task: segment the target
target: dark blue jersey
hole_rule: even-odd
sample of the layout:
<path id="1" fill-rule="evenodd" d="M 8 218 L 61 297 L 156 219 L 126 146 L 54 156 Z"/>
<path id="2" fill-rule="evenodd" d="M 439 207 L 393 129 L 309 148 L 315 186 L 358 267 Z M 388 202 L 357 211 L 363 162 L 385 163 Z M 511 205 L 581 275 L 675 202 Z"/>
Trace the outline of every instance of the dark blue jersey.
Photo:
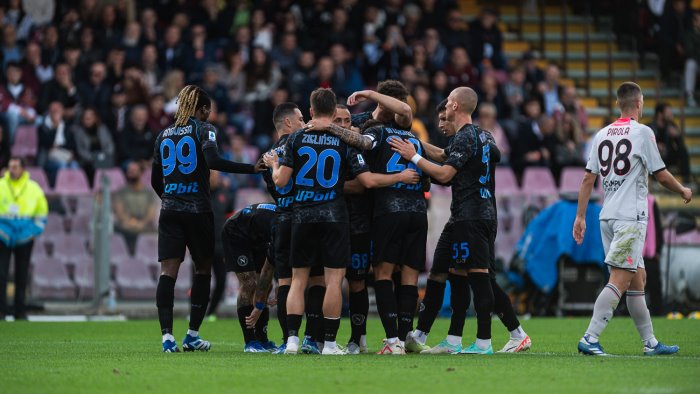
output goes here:
<path id="1" fill-rule="evenodd" d="M 409 168 L 414 169 L 422 178 L 426 178 L 415 164 L 402 158 L 398 153 L 393 151 L 389 143 L 390 139 L 395 138 L 404 139 L 414 144 L 418 153 L 422 155 L 423 149 L 422 144 L 412 132 L 383 126 L 376 126 L 365 130 L 364 134 L 371 137 L 373 141 L 372 149 L 365 153 L 372 173 L 385 174 L 397 173 Z M 427 211 L 422 182 L 413 185 L 397 183 L 389 187 L 375 189 L 374 194 L 374 217 L 380 216 L 388 213 L 403 212 L 414 212 L 423 213 Z"/>
<path id="2" fill-rule="evenodd" d="M 293 179 L 290 179 L 288 185 L 281 187 L 276 186 L 272 178 L 272 170 L 269 169 L 261 173 L 266 184 L 269 193 L 275 201 L 278 207 L 278 212 L 291 212 L 292 208 L 292 203 L 294 199 L 293 193 Z M 274 150 L 280 159 L 284 156 L 286 144 L 290 134 L 287 134 L 280 136 L 279 140 L 273 144 L 271 150 Z"/>
<path id="3" fill-rule="evenodd" d="M 222 235 L 230 240 L 248 245 L 252 248 L 264 248 L 268 246 L 271 241 L 273 224 L 276 218 L 276 204 L 254 204 L 244 208 L 228 219 L 224 225 Z"/>
<path id="4" fill-rule="evenodd" d="M 373 111 L 367 111 L 351 115 L 351 125 L 360 129 L 361 129 L 365 122 L 369 120 L 373 119 Z M 391 121 L 385 124 L 385 126 L 397 129 L 402 129 L 396 122 L 393 118 Z"/>
<path id="5" fill-rule="evenodd" d="M 284 154 L 280 161 L 280 165 L 292 168 L 294 203 L 294 212 L 293 219 L 295 223 L 314 222 L 348 222 L 347 212 L 343 195 L 344 182 L 348 173 L 353 176 L 367 170 L 364 166 L 364 160 L 361 155 L 342 141 L 338 137 L 323 131 L 305 131 L 301 130 L 292 134 L 288 139 Z"/>
<path id="6" fill-rule="evenodd" d="M 212 147 L 216 149 L 217 130 L 214 126 L 191 117 L 185 126 L 171 126 L 161 131 L 157 137 L 154 152 L 154 171 L 162 171 L 162 210 L 196 213 L 211 212 L 209 181 L 209 169 L 203 151 Z"/>

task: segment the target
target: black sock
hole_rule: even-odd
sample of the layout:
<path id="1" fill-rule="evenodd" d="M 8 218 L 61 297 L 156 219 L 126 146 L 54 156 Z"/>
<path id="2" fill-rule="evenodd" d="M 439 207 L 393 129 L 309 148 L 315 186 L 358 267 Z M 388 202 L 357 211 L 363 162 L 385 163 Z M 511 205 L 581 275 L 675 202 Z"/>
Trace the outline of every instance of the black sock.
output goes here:
<path id="1" fill-rule="evenodd" d="M 172 334 L 173 328 L 173 315 L 174 297 L 175 279 L 166 275 L 161 275 L 158 282 L 156 296 L 156 301 L 161 329 L 162 335 L 168 334 Z"/>
<path id="2" fill-rule="evenodd" d="M 259 342 L 264 343 L 268 342 L 269 340 L 267 333 L 268 329 L 269 315 L 269 308 L 265 307 L 262 312 L 255 326 L 255 337 Z"/>
<path id="3" fill-rule="evenodd" d="M 245 344 L 247 344 L 256 339 L 255 337 L 255 333 L 254 329 L 247 327 L 246 322 L 246 317 L 250 315 L 254 308 L 251 304 L 246 306 L 238 307 L 237 310 L 239 324 L 242 330 L 243 335 Z"/>
<path id="4" fill-rule="evenodd" d="M 333 319 L 327 318 L 323 318 L 324 334 L 324 340 L 330 342 L 335 342 L 340 323 L 340 318 Z"/>
<path id="5" fill-rule="evenodd" d="M 398 306 L 398 331 L 400 340 L 405 341 L 409 331 L 412 331 L 413 327 L 413 321 L 417 305 L 418 297 L 418 291 L 417 286 L 409 285 L 402 285 L 399 289 L 399 296 L 400 302 Z"/>
<path id="6" fill-rule="evenodd" d="M 449 274 L 448 278 L 450 282 L 451 292 L 451 296 L 450 301 L 452 310 L 451 323 L 448 331 L 448 335 L 462 337 L 467 310 L 469 306 L 471 296 L 468 279 L 464 276 Z"/>
<path id="7" fill-rule="evenodd" d="M 379 280 L 374 283 L 377 307 L 385 332 L 387 338 L 393 338 L 398 337 L 397 316 L 397 309 L 396 298 L 393 288 L 393 282 L 390 280 Z"/>
<path id="8" fill-rule="evenodd" d="M 191 291 L 191 307 L 189 328 L 194 331 L 198 331 L 201 325 L 207 310 L 210 295 L 211 275 L 194 274 Z"/>
<path id="9" fill-rule="evenodd" d="M 359 344 L 361 336 L 366 334 L 366 323 L 369 307 L 369 301 L 367 288 L 365 288 L 358 292 L 351 292 L 349 295 L 349 305 L 351 325 L 351 334 L 350 341 Z"/>
<path id="10" fill-rule="evenodd" d="M 425 295 L 421 303 L 420 308 L 419 317 L 416 329 L 428 334 L 442 306 L 446 284 L 444 282 L 440 282 L 429 279 L 428 278 L 426 288 Z"/>
<path id="11" fill-rule="evenodd" d="M 401 273 L 400 271 L 396 271 L 392 273 L 392 280 L 397 306 L 400 305 L 400 292 L 397 290 L 400 288 L 401 284 Z"/>
<path id="12" fill-rule="evenodd" d="M 477 339 L 491 339 L 491 318 L 493 313 L 494 303 L 494 294 L 491 285 L 490 277 L 488 273 L 469 273 L 468 278 L 469 283 L 474 294 L 474 305 L 477 317 Z"/>
<path id="13" fill-rule="evenodd" d="M 323 322 L 323 302 L 325 294 L 325 287 L 321 286 L 312 286 L 307 289 L 305 308 L 307 322 L 306 325 L 305 336 L 310 336 L 315 342 L 322 342 L 324 337 Z"/>
<path id="14" fill-rule="evenodd" d="M 287 314 L 287 325 L 288 329 L 287 336 L 294 336 L 298 337 L 302 319 L 302 315 L 291 314 Z"/>
<path id="15" fill-rule="evenodd" d="M 507 329 L 508 331 L 512 331 L 518 328 L 520 324 L 514 310 L 509 296 L 504 291 L 496 281 L 495 279 L 491 279 L 491 283 L 494 296 L 494 311 Z"/>
<path id="16" fill-rule="evenodd" d="M 290 285 L 282 285 L 278 287 L 277 304 L 277 317 L 282 331 L 283 339 L 283 343 L 286 343 L 287 339 L 287 322 L 286 318 L 287 314 L 286 311 L 286 307 L 287 297 L 290 289 Z"/>

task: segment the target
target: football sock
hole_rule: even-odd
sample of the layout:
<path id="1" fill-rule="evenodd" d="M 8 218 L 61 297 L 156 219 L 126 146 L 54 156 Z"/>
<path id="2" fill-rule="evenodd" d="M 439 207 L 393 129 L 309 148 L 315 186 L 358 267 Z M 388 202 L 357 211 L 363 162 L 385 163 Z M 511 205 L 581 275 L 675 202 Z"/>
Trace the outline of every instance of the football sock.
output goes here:
<path id="1" fill-rule="evenodd" d="M 156 301 L 161 329 L 161 333 L 164 335 L 168 334 L 172 334 L 173 324 L 173 315 L 174 297 L 175 279 L 166 275 L 161 275 L 158 282 L 156 294 Z"/>
<path id="2" fill-rule="evenodd" d="M 409 285 L 401 285 L 399 288 L 399 298 L 400 302 L 398 306 L 398 326 L 399 339 L 405 342 L 407 334 L 413 329 L 413 321 L 417 305 L 418 295 L 418 291 L 417 286 Z"/>
<path id="3" fill-rule="evenodd" d="M 389 339 L 398 338 L 397 315 L 397 309 L 396 298 L 393 289 L 393 282 L 390 280 L 379 280 L 374 283 L 376 297 L 377 309 L 383 326 L 385 330 L 386 337 Z"/>
<path id="4" fill-rule="evenodd" d="M 283 342 L 286 343 L 287 337 L 287 332 L 286 307 L 287 297 L 290 289 L 290 285 L 283 285 L 278 287 L 277 302 L 277 316 L 283 336 Z"/>
<path id="5" fill-rule="evenodd" d="M 510 298 L 500 286 L 495 279 L 491 279 L 491 283 L 494 295 L 494 311 L 506 328 L 511 333 L 521 326 L 513 308 Z M 521 336 L 516 336 L 513 338 L 518 338 Z M 522 338 L 524 338 L 523 334 Z"/>
<path id="6" fill-rule="evenodd" d="M 173 335 L 171 334 L 165 334 L 163 335 L 162 336 L 162 340 L 163 344 L 164 342 L 169 340 L 170 341 L 175 342 L 175 339 Z"/>
<path id="7" fill-rule="evenodd" d="M 446 340 L 450 345 L 454 346 L 461 345 L 462 341 L 462 336 L 448 335 L 446 339 Z"/>
<path id="8" fill-rule="evenodd" d="M 608 283 L 603 289 L 597 298 L 594 307 L 593 315 L 585 334 L 589 336 L 589 342 L 594 343 L 598 342 L 599 337 L 613 316 L 613 312 L 617 307 L 621 298 L 621 293 L 613 284 Z"/>
<path id="9" fill-rule="evenodd" d="M 186 334 L 189 336 L 194 337 L 198 337 L 198 331 L 194 330 L 188 329 Z"/>
<path id="10" fill-rule="evenodd" d="M 339 328 L 341 320 L 339 316 L 338 318 L 324 318 L 324 323 L 323 325 L 325 330 L 324 339 L 326 344 L 331 343 L 335 344 L 336 340 L 337 333 Z"/>
<path id="11" fill-rule="evenodd" d="M 481 339 L 477 338 L 475 342 L 477 346 L 478 347 L 482 350 L 484 350 L 488 349 L 491 345 L 491 339 Z"/>
<path id="12" fill-rule="evenodd" d="M 298 344 L 298 336 L 301 324 L 302 315 L 291 314 L 287 314 L 287 322 L 288 334 L 287 332 L 288 339 L 292 339 L 288 337 L 295 337 Z"/>
<path id="13" fill-rule="evenodd" d="M 626 303 L 629 313 L 633 320 L 637 330 L 645 346 L 654 347 L 658 344 L 653 332 L 653 327 L 650 316 L 650 313 L 647 307 L 644 291 L 638 291 L 628 290 L 626 293 Z"/>
<path id="14" fill-rule="evenodd" d="M 463 331 L 468 307 L 470 306 L 471 296 L 468 280 L 466 276 L 464 276 L 449 274 L 448 278 L 450 282 L 450 287 L 451 291 L 450 298 L 450 302 L 452 310 L 451 320 L 448 332 L 449 335 L 460 338 L 460 344 Z"/>
<path id="15" fill-rule="evenodd" d="M 427 336 L 442 306 L 446 284 L 444 282 L 440 282 L 429 279 L 428 278 L 426 288 L 425 295 L 421 303 L 418 322 L 416 328 Z"/>
<path id="16" fill-rule="evenodd" d="M 211 275 L 194 274 L 191 291 L 191 302 L 190 321 L 189 328 L 198 332 L 206 313 L 210 295 L 211 279 Z"/>
<path id="17" fill-rule="evenodd" d="M 525 331 L 523 330 L 521 326 L 519 326 L 515 329 L 510 331 L 510 334 L 511 338 L 520 339 L 524 339 L 527 335 Z"/>
<path id="18" fill-rule="evenodd" d="M 401 304 L 400 303 L 400 293 L 398 290 L 402 284 L 401 281 L 401 272 L 399 271 L 394 271 L 392 275 L 392 279 L 391 279 L 393 283 L 395 291 L 395 296 L 397 305 Z"/>
<path id="19" fill-rule="evenodd" d="M 267 334 L 268 330 L 269 314 L 269 308 L 265 307 L 262 311 L 260 316 L 255 326 L 255 338 L 262 343 L 265 343 L 269 341 L 268 335 Z"/>
<path id="20" fill-rule="evenodd" d="M 477 339 L 486 340 L 490 340 L 491 336 L 491 323 L 494 304 L 494 296 L 490 281 L 490 277 L 488 273 L 478 272 L 469 273 L 468 280 L 474 295 L 474 305 L 477 317 Z"/>
<path id="21" fill-rule="evenodd" d="M 353 292 L 349 293 L 349 310 L 351 325 L 351 334 L 350 341 L 359 344 L 360 337 L 366 334 L 366 322 L 369 309 L 369 301 L 367 288 L 365 288 L 358 292 Z"/>
<path id="22" fill-rule="evenodd" d="M 242 330 L 245 344 L 247 344 L 256 339 L 255 336 L 255 330 L 252 328 L 248 328 L 246 323 L 246 319 L 252 312 L 254 308 L 251 304 L 246 306 L 238 307 L 237 310 L 239 324 Z"/>
<path id="23" fill-rule="evenodd" d="M 306 323 L 305 335 L 311 337 L 314 341 L 319 342 L 323 340 L 323 302 L 325 294 L 325 287 L 321 286 L 312 286 L 307 289 L 306 296 L 305 310 L 307 322 Z"/>

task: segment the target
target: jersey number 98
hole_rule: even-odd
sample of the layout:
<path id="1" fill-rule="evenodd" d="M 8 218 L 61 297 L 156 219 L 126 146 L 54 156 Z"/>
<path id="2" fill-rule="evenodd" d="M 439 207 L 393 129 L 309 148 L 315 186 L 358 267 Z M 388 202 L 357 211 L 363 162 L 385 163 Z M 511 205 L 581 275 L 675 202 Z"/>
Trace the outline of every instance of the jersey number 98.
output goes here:
<path id="1" fill-rule="evenodd" d="M 600 164 L 600 174 L 605 177 L 609 174 L 612 169 L 616 175 L 623 176 L 628 173 L 631 167 L 629 156 L 631 154 L 632 144 L 630 140 L 626 139 L 621 139 L 615 147 L 611 140 L 603 140 L 598 147 L 598 157 Z M 615 155 L 613 160 L 613 151 Z"/>

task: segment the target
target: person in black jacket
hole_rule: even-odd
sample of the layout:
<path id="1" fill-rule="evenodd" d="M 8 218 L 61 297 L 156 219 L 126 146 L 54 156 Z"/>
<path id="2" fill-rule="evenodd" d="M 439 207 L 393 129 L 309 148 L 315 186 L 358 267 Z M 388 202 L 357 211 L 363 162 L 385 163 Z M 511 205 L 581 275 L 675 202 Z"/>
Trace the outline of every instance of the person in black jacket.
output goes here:
<path id="1" fill-rule="evenodd" d="M 76 157 L 74 152 L 76 148 L 73 134 L 64 120 L 64 108 L 62 103 L 58 101 L 54 101 L 49 104 L 48 112 L 38 130 L 37 165 L 43 168 L 46 173 L 50 184 L 54 185 L 57 173 L 59 169 L 69 167 L 77 167 Z"/>
<path id="2" fill-rule="evenodd" d="M 156 137 L 156 133 L 148 127 L 148 109 L 142 105 L 138 105 L 131 108 L 128 124 L 122 132 L 117 134 L 117 141 L 120 160 L 125 164 L 131 161 L 144 161 L 151 160 L 153 156 L 153 147 Z"/>

